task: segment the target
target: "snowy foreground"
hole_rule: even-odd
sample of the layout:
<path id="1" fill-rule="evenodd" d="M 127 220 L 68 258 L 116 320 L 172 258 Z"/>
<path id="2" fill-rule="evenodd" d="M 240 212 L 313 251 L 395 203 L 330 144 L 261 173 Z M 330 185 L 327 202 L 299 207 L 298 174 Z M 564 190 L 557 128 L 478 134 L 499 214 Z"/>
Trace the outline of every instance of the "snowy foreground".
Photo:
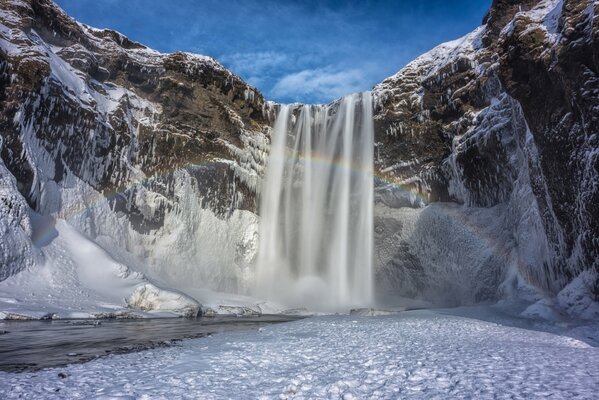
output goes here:
<path id="1" fill-rule="evenodd" d="M 132 399 L 300 398 L 538 398 L 593 399 L 599 392 L 599 348 L 570 337 L 502 325 L 477 319 L 447 315 L 437 311 L 412 311 L 396 315 L 373 317 L 339 316 L 315 317 L 251 331 L 225 333 L 206 338 L 185 341 L 179 346 L 108 357 L 83 364 L 22 374 L 0 373 L 0 398 L 128 398 Z"/>

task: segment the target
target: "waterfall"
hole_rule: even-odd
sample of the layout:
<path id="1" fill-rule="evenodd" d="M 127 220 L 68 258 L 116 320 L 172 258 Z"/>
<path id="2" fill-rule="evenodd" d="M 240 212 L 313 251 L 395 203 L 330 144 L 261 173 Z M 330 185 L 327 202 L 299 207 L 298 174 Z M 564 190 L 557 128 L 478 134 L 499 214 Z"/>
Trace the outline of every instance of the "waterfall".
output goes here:
<path id="1" fill-rule="evenodd" d="M 304 307 L 326 311 L 345 310 L 349 307 L 369 305 L 372 301 L 373 201 L 373 133 L 372 100 L 370 92 L 348 95 L 332 105 L 282 105 L 278 114 L 272 133 L 269 159 L 262 188 L 260 208 L 261 221 L 256 280 L 256 295 L 281 302 L 293 307 Z"/>

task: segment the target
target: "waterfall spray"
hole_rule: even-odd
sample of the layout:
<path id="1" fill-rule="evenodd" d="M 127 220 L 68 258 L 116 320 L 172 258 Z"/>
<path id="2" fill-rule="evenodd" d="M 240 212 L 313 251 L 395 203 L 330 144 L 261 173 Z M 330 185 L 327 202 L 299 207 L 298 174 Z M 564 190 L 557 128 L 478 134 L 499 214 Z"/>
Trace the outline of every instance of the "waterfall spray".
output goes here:
<path id="1" fill-rule="evenodd" d="M 350 95 L 331 105 L 282 105 L 276 120 L 272 134 L 269 159 L 262 189 L 260 209 L 261 220 L 256 282 L 256 295 L 279 301 L 292 306 L 305 306 L 319 310 L 342 310 L 348 307 L 369 305 L 372 301 L 373 201 L 373 134 L 372 101 L 370 92 Z"/>

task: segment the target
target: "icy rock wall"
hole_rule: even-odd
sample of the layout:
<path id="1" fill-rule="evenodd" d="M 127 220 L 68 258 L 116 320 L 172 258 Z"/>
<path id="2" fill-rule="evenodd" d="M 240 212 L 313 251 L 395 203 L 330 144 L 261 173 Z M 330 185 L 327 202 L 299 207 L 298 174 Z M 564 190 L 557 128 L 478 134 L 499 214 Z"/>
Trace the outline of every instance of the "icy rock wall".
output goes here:
<path id="1" fill-rule="evenodd" d="M 39 253 L 33 248 L 30 238 L 33 233 L 31 222 L 29 216 L 29 208 L 25 200 L 18 190 L 16 180 L 6 168 L 0 158 L 0 281 L 19 272 L 27 267 L 32 266 L 39 257 Z"/>
<path id="2" fill-rule="evenodd" d="M 503 30 L 499 50 L 503 55 L 500 61 L 499 73 L 506 89 L 521 105 L 536 147 L 538 163 L 530 180 L 550 240 L 559 247 L 558 257 L 553 262 L 554 285 L 551 289 L 554 293 L 578 276 L 593 277 L 599 269 L 599 146 L 597 109 L 599 102 L 597 94 L 599 61 L 596 56 L 599 39 L 599 4 L 592 0 L 544 0 L 528 11 L 518 13 Z M 595 295 L 595 301 L 599 301 L 599 295 Z"/>
<path id="3" fill-rule="evenodd" d="M 460 39 L 443 44 L 418 58 L 396 74 L 375 87 L 375 162 L 381 177 L 377 191 L 377 207 L 423 207 L 435 201 L 462 203 L 465 213 L 500 209 L 498 231 L 488 235 L 504 243 L 506 262 L 501 271 L 490 269 L 488 275 L 505 277 L 492 296 L 554 297 L 573 280 L 591 279 L 587 287 L 597 287 L 596 273 L 599 269 L 597 215 L 597 151 L 596 118 L 591 110 L 596 110 L 596 77 L 597 3 L 592 1 L 546 0 L 515 3 L 499 0 L 494 2 L 483 26 Z M 394 282 L 411 282 L 419 272 L 399 267 Z M 393 269 L 382 263 L 383 276 L 393 276 Z M 418 290 L 404 287 L 400 290 L 418 295 Z M 465 302 L 471 302 L 476 296 L 465 294 Z M 438 286 L 435 275 L 429 286 Z"/>
<path id="4" fill-rule="evenodd" d="M 2 163 L 2 206 L 3 258 L 0 268 L 1 280 L 34 263 L 38 249 L 51 239 L 48 227 L 33 233 L 26 215 L 30 212 L 65 220 L 92 239 L 98 242 L 123 263 L 145 272 L 153 280 L 177 287 L 184 285 L 239 292 L 245 292 L 256 239 L 255 192 L 258 188 L 272 108 L 257 91 L 211 58 L 187 53 L 161 54 L 110 30 L 100 30 L 77 23 L 50 0 L 28 0 L 7 2 L 0 13 L 0 155 Z"/>
<path id="5" fill-rule="evenodd" d="M 462 205 L 443 203 L 433 204 L 421 209 L 402 208 L 394 211 L 381 202 L 377 205 L 375 215 L 375 239 L 378 268 L 377 279 L 383 293 L 395 292 L 400 296 L 426 299 L 438 305 L 449 306 L 497 300 L 502 297 L 536 299 L 535 289 L 550 295 L 559 279 L 552 264 L 559 254 L 559 232 L 550 232 L 556 240 L 552 241 L 545 230 L 536 199 L 531 188 L 530 176 L 537 176 L 538 161 L 536 148 L 519 103 L 494 85 L 489 85 L 491 103 L 473 117 L 470 128 L 462 135 L 454 136 L 450 155 L 443 163 L 442 170 L 448 181 L 448 193 Z"/>
<path id="6" fill-rule="evenodd" d="M 151 180 L 130 189 L 131 196 L 130 201 L 149 218 L 159 212 L 163 215 L 159 227 L 140 233 L 128 212 L 116 210 L 116 202 L 106 198 L 68 172 L 61 185 L 56 188 L 55 196 L 60 199 L 62 207 L 54 217 L 64 219 L 78 230 L 93 239 L 105 249 L 118 261 L 144 274 L 156 283 L 183 291 L 187 288 L 204 288 L 233 292 L 247 292 L 252 273 L 251 267 L 257 248 L 257 216 L 250 211 L 234 210 L 228 216 L 217 215 L 205 202 L 198 192 L 197 181 L 188 170 L 181 170 L 173 173 L 168 183 L 172 186 L 173 196 L 168 198 L 146 187 Z"/>
<path id="7" fill-rule="evenodd" d="M 411 116 L 404 111 L 399 115 L 398 132 L 387 130 L 388 135 L 400 134 L 412 125 L 410 136 L 403 135 L 404 146 L 413 154 L 419 151 L 432 124 L 438 124 L 432 117 L 441 112 L 458 119 L 441 127 L 448 147 L 437 168 L 432 164 L 434 152 L 429 149 L 422 155 L 395 162 L 392 166 L 382 170 L 383 181 L 377 188 L 377 211 L 383 214 L 375 217 L 375 242 L 377 254 L 377 282 L 385 292 L 392 292 L 394 286 L 400 296 L 422 298 L 440 305 L 470 304 L 510 296 L 534 298 L 534 286 L 542 293 L 551 293 L 555 288 L 557 278 L 553 262 L 559 254 L 560 231 L 546 232 L 530 182 L 531 176 L 539 180 L 536 148 L 519 103 L 506 93 L 496 73 L 496 65 L 488 63 L 480 40 L 485 30 L 479 29 L 466 37 L 440 46 L 416 60 L 394 77 L 377 87 L 381 101 L 392 95 L 395 85 L 402 85 L 420 75 L 422 91 L 415 90 L 419 110 L 416 123 L 403 119 Z M 463 204 L 460 210 L 442 204 L 429 206 L 431 190 L 444 200 Z M 424 97 L 423 91 L 444 91 L 443 104 L 436 102 L 436 97 Z M 495 228 L 490 230 L 475 221 L 475 216 Z M 468 111 L 456 112 L 466 100 L 469 104 Z M 377 119 L 389 120 L 389 113 L 383 117 L 379 114 Z M 391 207 L 401 210 L 396 213 L 389 211 Z M 404 107 L 401 97 L 397 107 Z M 441 193 L 437 182 L 443 182 Z"/>
<path id="8" fill-rule="evenodd" d="M 15 122 L 20 131 L 23 150 L 32 178 L 27 191 L 30 202 L 38 213 L 64 219 L 91 238 L 100 242 L 123 262 L 135 265 L 136 269 L 144 272 L 151 278 L 171 287 L 189 286 L 246 293 L 256 238 L 256 216 L 251 212 L 237 209 L 242 195 L 236 190 L 233 171 L 236 161 L 223 160 L 177 170 L 154 177 L 148 177 L 134 165 L 130 155 L 135 151 L 135 143 L 130 143 L 118 157 L 121 161 L 115 164 L 112 156 L 102 157 L 92 155 L 82 158 L 83 163 L 76 175 L 63 160 L 72 149 L 59 140 L 47 147 L 47 138 L 38 138 L 39 126 L 37 122 L 40 113 L 47 112 L 43 105 L 47 101 L 42 97 L 16 114 Z M 16 264 L 31 265 L 35 247 L 30 235 L 19 243 L 25 247 L 17 256 L 12 256 L 4 277 L 8 277 L 24 267 Z M 134 134 L 143 125 L 152 123 L 143 117 L 155 109 L 150 103 L 140 103 L 139 109 L 132 106 L 129 123 Z M 115 184 L 124 180 L 131 182 L 115 191 L 101 193 L 91 185 L 99 185 L 105 176 L 111 176 Z M 74 122 L 66 127 L 73 133 L 82 126 Z M 89 139 L 93 147 L 100 144 L 99 138 L 95 136 Z M 8 171 L 4 171 L 7 184 L 14 184 Z M 20 218 L 27 231 L 26 216 Z M 29 210 L 27 203 L 22 203 L 23 210 Z M 242 150 L 237 150 L 242 161 Z M 14 246 L 14 251 L 19 251 L 20 246 Z M 59 134 L 60 128 L 52 128 Z M 6 240 L 7 246 L 14 241 Z"/>
<path id="9" fill-rule="evenodd" d="M 554 264 L 561 257 L 561 231 L 557 229 L 547 232 L 531 184 L 531 176 L 542 184 L 542 176 L 539 172 L 537 150 L 519 103 L 493 85 L 489 85 L 491 103 L 472 118 L 471 127 L 462 135 L 454 136 L 450 155 L 443 162 L 442 171 L 447 180 L 448 194 L 463 206 L 456 208 L 441 204 L 427 206 L 422 210 L 401 209 L 395 214 L 388 210 L 388 202 L 379 201 L 377 209 L 382 214 L 375 219 L 375 241 L 378 257 L 377 281 L 388 293 L 395 286 L 397 294 L 407 297 L 420 297 L 441 305 L 469 304 L 509 297 L 535 298 L 535 289 L 541 295 L 555 294 L 564 283 Z"/>
<path id="10" fill-rule="evenodd" d="M 513 247 L 513 258 L 508 265 L 513 268 L 527 282 L 548 294 L 556 291 L 561 283 L 553 263 L 560 255 L 560 231 L 546 233 L 536 198 L 533 193 L 530 180 L 531 175 L 540 181 L 543 176 L 539 176 L 537 150 L 519 103 L 503 92 L 485 109 L 477 115 L 474 127 L 463 136 L 454 137 L 453 151 L 444 166 L 449 182 L 449 193 L 468 207 L 491 207 L 501 204 L 505 205 L 505 211 L 500 217 L 505 220 L 505 229 L 512 229 L 511 237 L 500 238 Z"/>

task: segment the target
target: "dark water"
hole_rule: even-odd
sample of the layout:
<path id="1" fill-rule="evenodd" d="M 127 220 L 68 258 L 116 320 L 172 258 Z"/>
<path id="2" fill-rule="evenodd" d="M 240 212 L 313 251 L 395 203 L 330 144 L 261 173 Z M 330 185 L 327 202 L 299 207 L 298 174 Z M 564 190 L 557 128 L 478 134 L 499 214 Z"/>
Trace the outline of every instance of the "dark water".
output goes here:
<path id="1" fill-rule="evenodd" d="M 181 339 L 203 337 L 220 332 L 258 328 L 265 325 L 290 321 L 299 317 L 272 315 L 274 316 L 242 317 L 226 316 L 210 318 L 188 319 L 165 318 L 159 319 L 99 320 L 9 321 L 0 321 L 0 370 L 13 372 L 32 371 L 44 368 L 61 366 L 72 363 L 89 361 L 95 358 L 107 355 L 137 351 L 162 346 L 172 345 Z"/>

